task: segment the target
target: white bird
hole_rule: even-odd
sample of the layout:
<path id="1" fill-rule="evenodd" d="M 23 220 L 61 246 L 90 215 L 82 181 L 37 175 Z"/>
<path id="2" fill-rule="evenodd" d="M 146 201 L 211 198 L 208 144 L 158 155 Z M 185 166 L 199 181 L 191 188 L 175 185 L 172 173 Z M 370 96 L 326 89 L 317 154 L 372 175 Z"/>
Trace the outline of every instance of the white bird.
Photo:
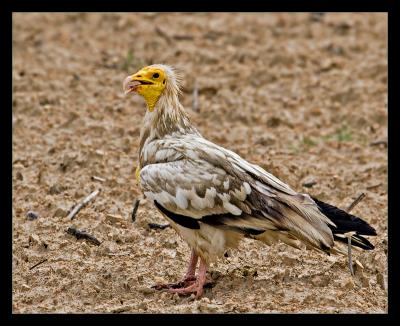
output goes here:
<path id="1" fill-rule="evenodd" d="M 189 266 L 183 281 L 174 284 L 158 285 L 156 289 L 166 289 L 170 292 L 181 294 L 195 293 L 197 298 L 202 296 L 208 265 L 224 254 L 227 248 L 235 248 L 243 237 L 259 240 L 269 245 L 279 240 L 293 247 L 300 248 L 304 245 L 327 253 L 344 253 L 334 245 L 337 241 L 347 243 L 347 237 L 350 231 L 352 245 L 369 250 L 375 247 L 361 235 L 376 235 L 375 230 L 366 221 L 302 193 L 297 192 L 262 168 L 245 160 L 235 153 L 205 139 L 191 123 L 187 114 L 179 101 L 180 79 L 174 68 L 166 65 L 156 64 L 144 68 L 124 80 L 123 86 L 126 94 L 134 92 L 141 95 L 145 100 L 147 108 L 140 135 L 139 164 L 136 174 L 137 180 L 146 198 L 152 201 L 169 222 L 174 229 L 190 247 L 192 251 Z M 195 275 L 197 263 L 200 257 L 198 276 Z"/>

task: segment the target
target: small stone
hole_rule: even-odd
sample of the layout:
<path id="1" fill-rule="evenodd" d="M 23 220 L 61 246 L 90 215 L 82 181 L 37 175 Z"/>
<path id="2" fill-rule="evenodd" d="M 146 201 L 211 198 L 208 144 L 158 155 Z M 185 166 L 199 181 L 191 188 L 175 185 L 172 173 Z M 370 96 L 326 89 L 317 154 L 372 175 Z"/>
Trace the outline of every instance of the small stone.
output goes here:
<path id="1" fill-rule="evenodd" d="M 21 286 L 24 291 L 30 290 L 32 288 L 26 284 L 22 284 L 22 286 Z"/>
<path id="2" fill-rule="evenodd" d="M 279 126 L 281 123 L 281 119 L 278 117 L 272 117 L 267 120 L 267 126 L 270 127 L 274 128 L 275 127 Z"/>
<path id="3" fill-rule="evenodd" d="M 201 298 L 200 302 L 205 303 L 210 303 L 210 299 L 206 297 L 202 297 L 204 298 Z"/>
<path id="4" fill-rule="evenodd" d="M 285 265 L 292 266 L 298 262 L 298 260 L 296 256 L 285 253 L 282 256 L 282 261 Z"/>
<path id="5" fill-rule="evenodd" d="M 307 295 L 302 301 L 303 304 L 309 304 L 315 301 L 315 296 L 311 295 Z"/>
<path id="6" fill-rule="evenodd" d="M 219 279 L 222 275 L 219 271 L 211 271 L 211 274 L 210 272 L 212 280 L 215 281 Z"/>
<path id="7" fill-rule="evenodd" d="M 68 212 L 64 207 L 57 207 L 56 211 L 54 212 L 53 217 L 63 217 L 67 216 Z"/>
<path id="8" fill-rule="evenodd" d="M 146 302 L 142 301 L 138 306 L 139 309 L 147 310 L 148 309 L 147 304 Z"/>
<path id="9" fill-rule="evenodd" d="M 319 287 L 327 286 L 329 283 L 329 279 L 328 277 L 324 277 L 317 275 L 319 276 L 315 276 L 311 281 L 312 284 Z"/>
<path id="10" fill-rule="evenodd" d="M 62 193 L 65 189 L 65 187 L 57 183 L 53 185 L 49 188 L 49 194 L 53 195 Z"/>
<path id="11" fill-rule="evenodd" d="M 84 252 L 85 256 L 90 256 L 91 254 L 91 249 L 87 243 L 86 242 L 82 242 L 81 247 L 82 251 Z"/>
<path id="12" fill-rule="evenodd" d="M 27 219 L 30 220 L 34 220 L 38 218 L 39 216 L 40 215 L 36 212 L 32 211 L 28 211 L 26 214 Z"/>
<path id="13" fill-rule="evenodd" d="M 178 244 L 176 240 L 172 239 L 169 239 L 164 242 L 164 247 L 170 249 L 176 249 L 176 248 Z"/>
<path id="14" fill-rule="evenodd" d="M 270 146 L 276 143 L 276 141 L 275 137 L 271 135 L 266 135 L 268 136 L 261 136 L 261 137 L 257 139 L 255 143 L 264 146 Z"/>
<path id="15" fill-rule="evenodd" d="M 155 292 L 155 290 L 150 287 L 144 286 L 140 287 L 139 286 L 138 290 L 140 293 L 145 294 L 150 294 Z"/>
<path id="16" fill-rule="evenodd" d="M 31 234 L 29 237 L 29 243 L 32 243 L 34 245 L 39 245 L 43 242 L 42 241 L 38 235 L 36 234 Z"/>
<path id="17" fill-rule="evenodd" d="M 355 266 L 354 270 L 356 279 L 363 288 L 369 288 L 370 286 L 369 280 L 365 275 L 363 271 L 363 269 L 357 267 L 359 266 L 355 265 L 354 268 Z"/>
<path id="18" fill-rule="evenodd" d="M 23 181 L 23 177 L 22 173 L 18 171 L 16 174 L 17 181 L 18 180 Z"/>
<path id="19" fill-rule="evenodd" d="M 199 306 L 200 311 L 204 312 L 213 313 L 211 312 L 216 312 L 218 307 L 218 306 L 214 304 L 204 303 L 200 303 Z"/>
<path id="20" fill-rule="evenodd" d="M 302 184 L 303 187 L 310 188 L 317 184 L 316 178 L 312 176 L 309 176 L 305 178 Z"/>
<path id="21" fill-rule="evenodd" d="M 120 225 L 126 225 L 127 222 L 122 216 L 110 214 L 107 214 L 106 217 L 106 221 L 110 222 L 111 224 Z"/>
<path id="22" fill-rule="evenodd" d="M 355 286 L 355 284 L 353 278 L 349 277 L 348 278 L 344 280 L 341 284 L 341 287 L 345 289 L 349 289 L 349 290 L 354 288 Z"/>
<path id="23" fill-rule="evenodd" d="M 386 291 L 387 289 L 387 284 L 386 284 L 384 275 L 382 273 L 378 273 L 376 276 L 376 280 L 377 282 L 380 286 L 382 290 Z"/>

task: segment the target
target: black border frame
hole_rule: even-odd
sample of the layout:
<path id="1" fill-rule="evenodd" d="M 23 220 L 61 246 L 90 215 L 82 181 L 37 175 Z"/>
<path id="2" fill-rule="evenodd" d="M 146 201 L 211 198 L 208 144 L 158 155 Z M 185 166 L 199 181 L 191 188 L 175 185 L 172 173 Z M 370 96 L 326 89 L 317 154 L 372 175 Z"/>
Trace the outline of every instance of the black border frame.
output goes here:
<path id="1" fill-rule="evenodd" d="M 397 14 L 396 0 L 376 1 L 339 0 L 333 1 L 289 1 L 283 0 L 276 2 L 262 3 L 261 1 L 228 3 L 219 2 L 208 6 L 204 3 L 172 0 L 155 2 L 123 1 L 118 0 L 98 2 L 82 1 L 47 1 L 10 1 L 2 2 L 0 11 L 1 15 L 3 49 L 2 74 L 4 81 L 2 89 L 3 95 L 2 126 L 1 131 L 5 134 L 0 138 L 6 143 L 4 147 L 10 155 L 2 170 L 6 176 L 7 192 L 11 196 L 1 196 L 4 202 L 3 207 L 8 207 L 7 214 L 3 214 L 2 224 L 1 251 L 3 265 L 0 270 L 6 274 L 1 279 L 3 284 L 0 292 L 3 297 L 0 316 L 7 321 L 17 321 L 36 322 L 53 321 L 65 318 L 86 321 L 90 319 L 99 322 L 114 319 L 113 314 L 75 314 L 66 316 L 55 314 L 12 314 L 12 232 L 12 170 L 12 12 L 79 12 L 130 11 L 134 12 L 143 11 L 192 12 L 196 11 L 253 12 L 259 11 L 282 12 L 388 12 L 388 132 L 389 136 L 388 147 L 388 297 L 388 314 L 364 315 L 353 315 L 341 314 L 337 315 L 279 314 L 211 315 L 155 315 L 131 314 L 114 316 L 120 321 L 128 319 L 152 319 L 164 322 L 168 320 L 175 321 L 182 318 L 195 318 L 199 321 L 205 318 L 212 318 L 216 323 L 225 319 L 249 321 L 264 320 L 269 321 L 285 319 L 289 320 L 303 321 L 314 319 L 320 321 L 332 318 L 344 320 L 374 321 L 394 318 L 396 307 L 400 307 L 397 274 L 398 276 L 399 239 L 397 235 L 399 220 L 395 213 L 396 207 L 396 186 L 395 182 L 400 164 L 396 155 L 397 143 L 400 137 L 394 134 L 400 129 L 397 125 L 400 121 L 398 117 L 399 106 L 398 97 L 399 90 L 398 81 L 399 72 L 398 61 L 400 57 L 396 45 L 400 28 Z"/>

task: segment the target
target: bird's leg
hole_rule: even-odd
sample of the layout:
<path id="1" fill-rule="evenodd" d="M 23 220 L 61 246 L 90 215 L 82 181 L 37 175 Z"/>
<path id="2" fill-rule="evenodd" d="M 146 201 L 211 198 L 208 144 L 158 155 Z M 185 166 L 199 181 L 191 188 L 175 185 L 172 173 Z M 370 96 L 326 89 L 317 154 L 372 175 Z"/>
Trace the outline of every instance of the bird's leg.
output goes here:
<path id="1" fill-rule="evenodd" d="M 191 256 L 189 264 L 188 269 L 183 280 L 179 282 L 175 283 L 162 284 L 158 284 L 152 287 L 158 290 L 165 289 L 169 289 L 184 288 L 190 285 L 196 280 L 195 275 L 196 265 L 197 267 L 198 256 L 194 250 L 192 248 Z"/>
<path id="2" fill-rule="evenodd" d="M 199 271 L 195 282 L 192 284 L 186 287 L 180 288 L 170 288 L 169 287 L 168 292 L 181 294 L 184 295 L 190 294 L 192 293 L 196 293 L 196 298 L 197 298 L 201 297 L 204 291 L 204 287 L 206 280 L 207 264 L 202 260 L 204 259 L 200 259 L 200 262 Z"/>
<path id="3" fill-rule="evenodd" d="M 198 256 L 195 251 L 196 250 L 192 249 L 190 261 L 187 272 L 186 273 L 183 281 L 191 281 L 195 280 L 195 272 L 198 260 Z"/>

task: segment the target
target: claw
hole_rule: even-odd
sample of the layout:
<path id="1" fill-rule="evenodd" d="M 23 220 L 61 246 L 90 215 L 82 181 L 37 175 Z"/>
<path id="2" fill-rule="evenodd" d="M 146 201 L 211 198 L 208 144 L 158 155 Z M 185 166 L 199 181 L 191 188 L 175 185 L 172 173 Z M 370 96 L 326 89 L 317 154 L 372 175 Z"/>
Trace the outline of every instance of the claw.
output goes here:
<path id="1" fill-rule="evenodd" d="M 151 287 L 157 290 L 170 289 L 179 289 L 188 287 L 192 285 L 196 280 L 196 278 L 194 277 L 188 277 L 190 278 L 185 278 L 185 279 L 176 283 L 158 284 L 157 284 Z"/>

